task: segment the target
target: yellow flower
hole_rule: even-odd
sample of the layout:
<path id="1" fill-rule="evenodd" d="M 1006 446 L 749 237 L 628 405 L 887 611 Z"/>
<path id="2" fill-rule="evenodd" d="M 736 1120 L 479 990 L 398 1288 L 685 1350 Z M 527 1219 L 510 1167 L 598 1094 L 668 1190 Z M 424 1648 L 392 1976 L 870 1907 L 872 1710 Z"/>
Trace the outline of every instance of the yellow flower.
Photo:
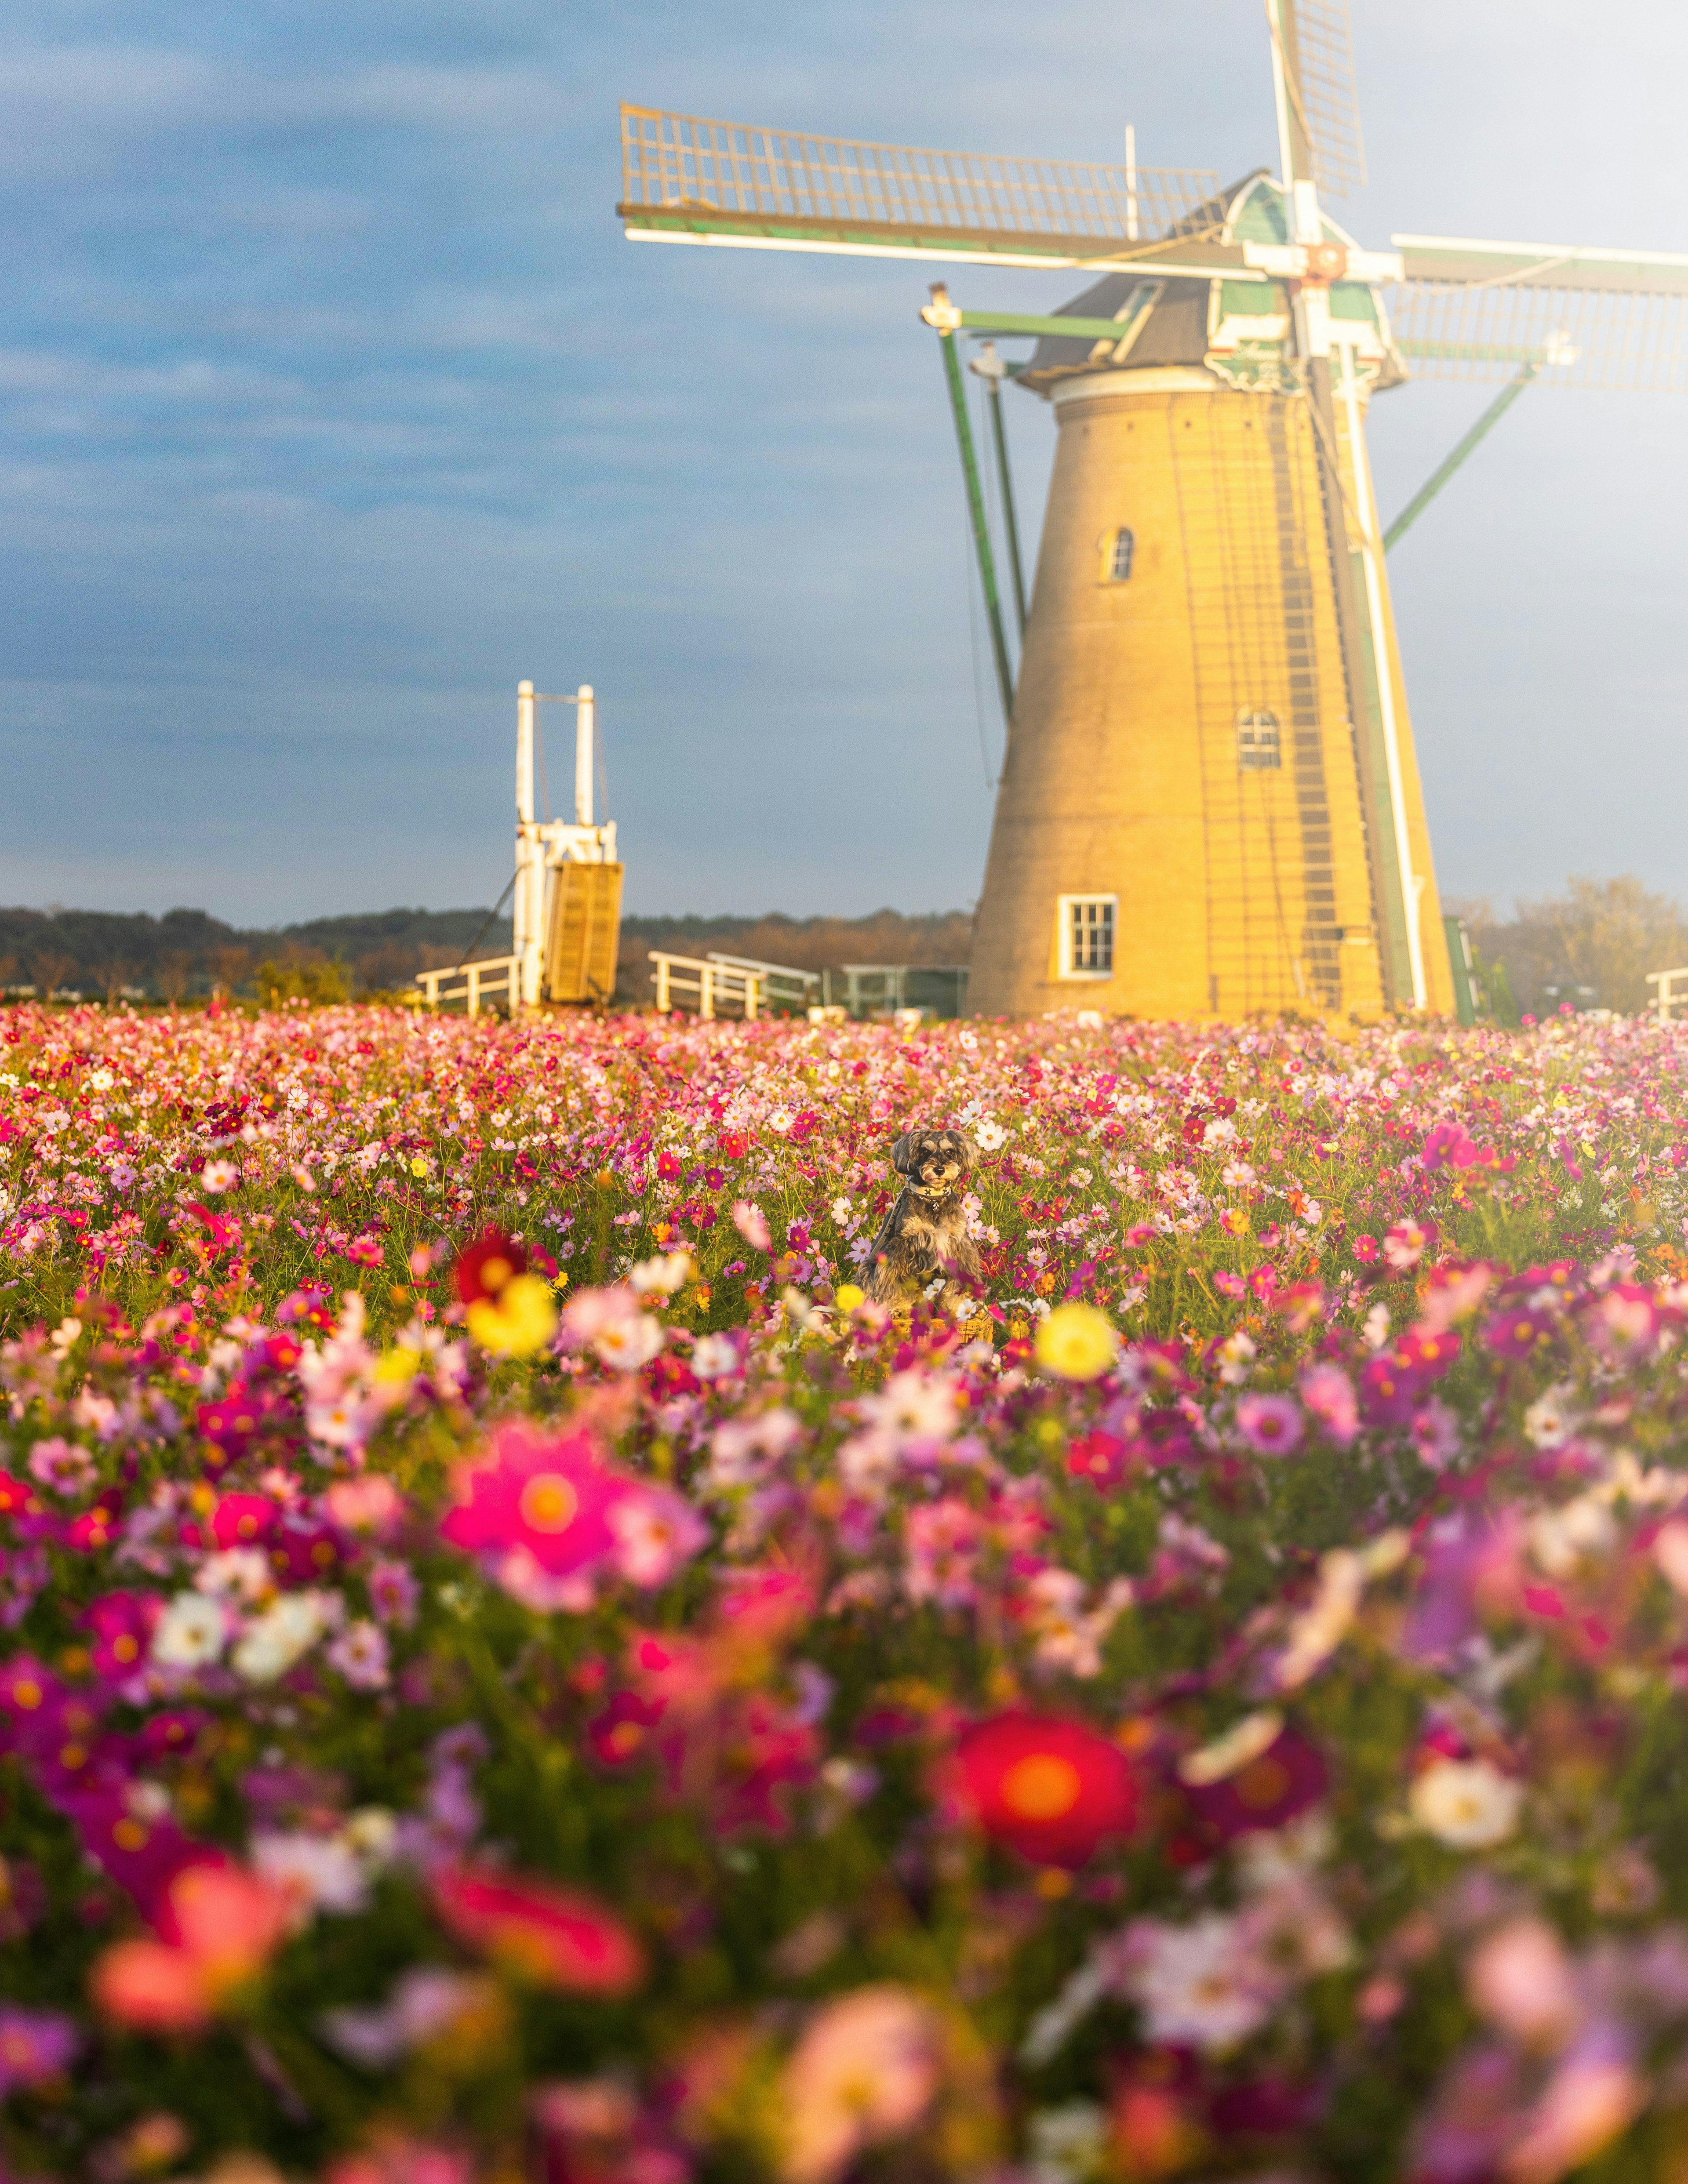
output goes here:
<path id="1" fill-rule="evenodd" d="M 852 1312 L 865 1301 L 865 1293 L 856 1284 L 844 1283 L 839 1285 L 835 1292 L 835 1302 L 838 1308 L 846 1312 Z"/>
<path id="2" fill-rule="evenodd" d="M 1039 1326 L 1033 1349 L 1037 1362 L 1045 1370 L 1066 1379 L 1089 1381 L 1108 1370 L 1114 1362 L 1117 1352 L 1117 1334 L 1106 1316 L 1093 1306 L 1072 1301 L 1054 1308 Z"/>
<path id="3" fill-rule="evenodd" d="M 545 1346 L 558 1326 L 558 1317 L 547 1282 L 536 1276 L 525 1274 L 512 1278 L 501 1287 L 494 1299 L 479 1299 L 469 1306 L 465 1322 L 471 1338 L 487 1351 L 505 1357 L 527 1357 Z"/>
<path id="4" fill-rule="evenodd" d="M 409 1164 L 412 1175 L 418 1178 L 426 1178 L 429 1173 L 429 1162 L 421 1155 L 413 1157 Z"/>
<path id="5" fill-rule="evenodd" d="M 414 1378 L 421 1364 L 421 1353 L 414 1349 L 400 1346 L 386 1352 L 377 1359 L 371 1376 L 376 1384 L 403 1384 Z"/>

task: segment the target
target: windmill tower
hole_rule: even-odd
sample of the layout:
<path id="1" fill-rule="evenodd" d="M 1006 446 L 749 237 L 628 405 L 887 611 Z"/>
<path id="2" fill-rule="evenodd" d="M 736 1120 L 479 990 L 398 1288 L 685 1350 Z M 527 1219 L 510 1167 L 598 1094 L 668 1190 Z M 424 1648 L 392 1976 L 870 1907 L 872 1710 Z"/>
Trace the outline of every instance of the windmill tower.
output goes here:
<path id="1" fill-rule="evenodd" d="M 622 220 L 635 239 L 1085 270 L 1092 285 L 1051 316 L 966 312 L 939 282 L 922 315 L 939 336 L 956 421 L 1009 735 L 978 921 L 971 998 L 982 1014 L 1028 1015 L 1075 1003 L 1156 1017 L 1451 1008 L 1454 994 L 1385 572 L 1384 552 L 1526 384 L 1681 385 L 1688 257 L 1396 236 L 1391 252 L 1365 251 L 1319 201 L 1363 177 L 1345 0 L 1266 0 L 1280 176 L 1261 171 L 1224 190 L 1202 171 L 1011 159 L 797 136 L 624 107 Z M 1057 427 L 1055 465 L 1016 680 L 956 350 L 984 337 L 1034 337 L 1033 356 L 1008 370 L 1049 404 Z M 1410 374 L 1506 378 L 1503 394 L 1386 534 L 1379 525 L 1364 441 L 1368 402 Z"/>

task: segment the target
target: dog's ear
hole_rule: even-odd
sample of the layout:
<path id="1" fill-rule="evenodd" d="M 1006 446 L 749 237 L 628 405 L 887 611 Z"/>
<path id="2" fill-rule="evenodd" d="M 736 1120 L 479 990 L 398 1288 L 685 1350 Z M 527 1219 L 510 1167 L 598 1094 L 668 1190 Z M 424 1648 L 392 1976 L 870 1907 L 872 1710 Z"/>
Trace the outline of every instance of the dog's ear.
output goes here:
<path id="1" fill-rule="evenodd" d="M 977 1162 L 978 1156 L 978 1148 L 969 1135 L 964 1132 L 956 1129 L 950 1134 L 961 1150 L 964 1171 L 970 1170 Z"/>
<path id="2" fill-rule="evenodd" d="M 894 1168 L 898 1173 L 907 1176 L 911 1173 L 916 1141 L 922 1133 L 917 1130 L 906 1133 L 898 1139 L 892 1148 L 891 1157 Z"/>

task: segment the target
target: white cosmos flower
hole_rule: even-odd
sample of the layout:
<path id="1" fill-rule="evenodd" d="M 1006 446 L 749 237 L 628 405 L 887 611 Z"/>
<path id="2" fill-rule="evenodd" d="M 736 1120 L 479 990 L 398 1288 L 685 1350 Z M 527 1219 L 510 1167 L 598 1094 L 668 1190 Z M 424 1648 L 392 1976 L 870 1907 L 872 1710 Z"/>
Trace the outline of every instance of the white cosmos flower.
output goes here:
<path id="1" fill-rule="evenodd" d="M 975 1142 L 982 1151 L 991 1154 L 1006 1144 L 1007 1133 L 1000 1124 L 993 1119 L 988 1117 L 978 1123 L 972 1133 Z"/>
<path id="2" fill-rule="evenodd" d="M 1181 1927 L 1148 1919 L 1135 1922 L 1128 1932 L 1134 1959 L 1124 1984 L 1144 2012 L 1150 2041 L 1192 2045 L 1208 2053 L 1235 2046 L 1265 2023 L 1278 1999 L 1282 1985 L 1251 1946 L 1240 1919 L 1213 1912 Z"/>
<path id="3" fill-rule="evenodd" d="M 736 1375 L 741 1368 L 738 1348 L 727 1335 L 713 1333 L 699 1338 L 694 1344 L 690 1361 L 692 1372 L 700 1379 L 709 1380 Z"/>
<path id="4" fill-rule="evenodd" d="M 277 1832 L 254 1834 L 250 1844 L 250 1861 L 254 1870 L 289 1902 L 291 1923 L 296 1930 L 304 1926 L 319 1909 L 345 1914 L 362 1910 L 368 1897 L 366 1869 L 353 1849 L 342 1837 Z"/>
<path id="5" fill-rule="evenodd" d="M 1415 1780 L 1407 1801 L 1412 1818 L 1429 1833 L 1456 1849 L 1483 1849 L 1506 1841 L 1515 1830 L 1523 1799 L 1522 1786 L 1482 1758 L 1464 1761 L 1445 1760 L 1435 1763 Z"/>
<path id="6" fill-rule="evenodd" d="M 164 1666 L 186 1668 L 204 1665 L 220 1658 L 227 1634 L 227 1620 L 222 1606 L 201 1594 L 184 1592 L 174 1597 L 153 1633 L 150 1649 L 153 1658 Z"/>
<path id="7" fill-rule="evenodd" d="M 238 1171 L 234 1163 L 226 1160 L 219 1159 L 208 1162 L 202 1173 L 201 1180 L 206 1190 L 214 1194 L 220 1194 L 232 1188 L 238 1180 Z"/>
<path id="8" fill-rule="evenodd" d="M 690 1252 L 683 1248 L 669 1254 L 660 1254 L 633 1265 L 627 1278 L 632 1289 L 638 1294 L 673 1295 L 687 1282 L 694 1269 Z"/>
<path id="9" fill-rule="evenodd" d="M 248 1627 L 232 1654 L 232 1664 L 242 1675 L 254 1683 L 273 1682 L 287 1671 L 330 1626 L 339 1604 L 335 1596 L 314 1590 L 285 1594 Z"/>

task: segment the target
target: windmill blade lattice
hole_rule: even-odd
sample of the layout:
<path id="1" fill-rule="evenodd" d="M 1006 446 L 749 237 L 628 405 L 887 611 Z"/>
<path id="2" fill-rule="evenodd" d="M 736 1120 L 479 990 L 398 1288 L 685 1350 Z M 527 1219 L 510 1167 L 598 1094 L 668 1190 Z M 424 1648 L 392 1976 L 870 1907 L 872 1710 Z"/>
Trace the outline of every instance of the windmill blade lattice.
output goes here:
<path id="1" fill-rule="evenodd" d="M 1155 169 L 944 151 L 783 131 L 627 105 L 621 107 L 623 184 L 618 213 L 633 235 L 927 255 L 936 248 L 1040 263 L 1122 255 L 1177 226 L 1186 237 L 1209 231 L 1200 214 L 1217 196 L 1217 176 L 1208 170 Z"/>
<path id="2" fill-rule="evenodd" d="M 1351 21 L 1347 0 L 1287 0 L 1282 9 L 1286 66 L 1294 86 L 1291 92 L 1312 152 L 1313 178 L 1322 192 L 1341 196 L 1367 182 L 1366 162 L 1357 97 Z"/>
<path id="3" fill-rule="evenodd" d="M 1688 257 L 1396 237 L 1407 278 L 1390 292 L 1396 344 L 1417 377 L 1501 381 L 1532 366 L 1540 384 L 1640 391 L 1688 392 Z"/>

